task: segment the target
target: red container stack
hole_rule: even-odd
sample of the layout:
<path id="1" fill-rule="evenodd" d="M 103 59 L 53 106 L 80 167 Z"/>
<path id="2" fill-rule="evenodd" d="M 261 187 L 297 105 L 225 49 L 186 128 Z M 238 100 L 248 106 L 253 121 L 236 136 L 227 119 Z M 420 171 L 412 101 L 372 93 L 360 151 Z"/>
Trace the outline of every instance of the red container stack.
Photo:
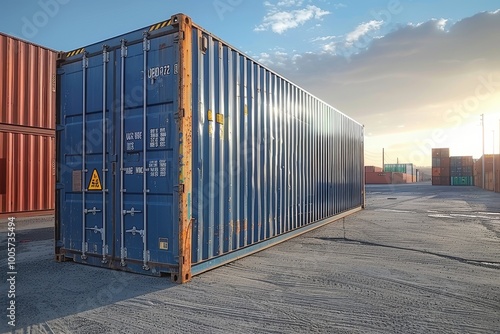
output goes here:
<path id="1" fill-rule="evenodd" d="M 57 52 L 0 33 L 0 174 L 0 216 L 14 216 L 42 214 L 54 214 L 55 192 L 55 120 L 56 90 L 56 68 Z"/>
<path id="2" fill-rule="evenodd" d="M 432 185 L 450 185 L 450 157 L 449 148 L 432 148 Z"/>

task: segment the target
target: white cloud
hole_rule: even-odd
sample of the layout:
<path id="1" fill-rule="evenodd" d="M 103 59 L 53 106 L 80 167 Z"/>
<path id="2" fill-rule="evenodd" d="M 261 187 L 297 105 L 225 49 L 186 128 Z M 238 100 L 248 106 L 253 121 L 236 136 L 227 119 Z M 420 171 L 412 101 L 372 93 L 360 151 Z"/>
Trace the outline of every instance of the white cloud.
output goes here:
<path id="1" fill-rule="evenodd" d="M 284 67 L 290 60 L 293 64 L 297 59 L 297 57 L 301 57 L 301 55 L 294 54 L 290 55 L 287 53 L 282 51 L 278 48 L 271 53 L 272 54 L 264 52 L 259 55 L 257 59 L 261 63 L 267 66 L 280 67 Z"/>
<path id="2" fill-rule="evenodd" d="M 322 36 L 314 38 L 310 41 L 313 43 L 319 43 L 317 42 L 323 43 L 321 46 L 321 50 L 327 53 L 333 54 L 335 53 L 337 49 L 338 41 L 334 41 L 340 38 L 337 36 L 332 35 L 328 36 Z"/>
<path id="3" fill-rule="evenodd" d="M 464 127 L 477 124 L 481 113 L 492 119 L 499 119 L 491 113 L 497 112 L 500 104 L 500 41 L 500 11 L 480 14 L 452 23 L 437 19 L 414 25 L 403 26 L 380 38 L 372 38 L 370 45 L 346 59 L 341 52 L 345 40 L 318 37 L 316 42 L 321 44 L 322 49 L 300 55 L 290 54 L 285 61 L 282 56 L 271 68 L 365 125 L 367 133 L 371 133 L 375 141 L 380 139 L 380 143 L 372 144 L 367 141 L 367 147 L 371 145 L 373 151 L 390 144 L 386 137 L 401 138 L 392 149 L 403 160 L 416 159 L 415 163 L 422 165 L 430 164 L 430 153 L 421 150 L 420 146 L 427 146 L 435 131 L 441 131 L 439 137 L 448 137 L 450 141 L 434 142 L 438 145 L 448 146 L 459 156 L 460 141 L 453 142 L 454 134 Z M 274 61 L 274 52 L 270 52 L 270 59 Z"/>
<path id="4" fill-rule="evenodd" d="M 324 44 L 322 47 L 323 51 L 327 52 L 328 53 L 335 54 L 335 53 L 337 49 L 337 44 L 336 42 L 332 42 L 330 43 Z"/>
<path id="5" fill-rule="evenodd" d="M 333 36 L 334 35 L 330 36 L 327 36 L 317 37 L 311 40 L 312 42 L 325 41 L 331 40 L 337 38 L 337 36 Z"/>
<path id="6" fill-rule="evenodd" d="M 303 2 L 303 0 L 280 0 L 276 5 L 276 6 L 281 7 L 288 7 L 297 6 L 301 6 Z"/>
<path id="7" fill-rule="evenodd" d="M 346 37 L 346 45 L 352 45 L 359 40 L 359 39 L 373 31 L 379 30 L 383 24 L 383 21 L 382 21 L 373 20 L 368 22 L 360 24 L 355 30 L 349 33 Z"/>
<path id="8" fill-rule="evenodd" d="M 442 18 L 440 19 L 432 19 L 428 21 L 424 22 L 414 23 L 408 23 L 408 26 L 416 28 L 421 27 L 421 26 L 426 24 L 430 24 L 434 25 L 435 28 L 442 31 L 446 31 L 446 27 L 450 24 L 450 21 L 446 19 Z"/>
<path id="9" fill-rule="evenodd" d="M 271 6 L 269 11 L 264 18 L 262 23 L 253 30 L 258 31 L 264 31 L 271 30 L 276 33 L 281 34 L 290 29 L 296 28 L 315 18 L 317 20 L 331 13 L 313 5 L 309 5 L 302 9 L 282 10 L 282 7 L 298 6 L 302 4 L 302 1 L 292 0 L 283 0 L 278 2 L 276 6 Z"/>
<path id="10" fill-rule="evenodd" d="M 443 19 L 437 20 L 437 26 L 439 30 L 444 31 L 445 31 L 446 26 L 448 22 L 448 20 L 441 18 Z"/>

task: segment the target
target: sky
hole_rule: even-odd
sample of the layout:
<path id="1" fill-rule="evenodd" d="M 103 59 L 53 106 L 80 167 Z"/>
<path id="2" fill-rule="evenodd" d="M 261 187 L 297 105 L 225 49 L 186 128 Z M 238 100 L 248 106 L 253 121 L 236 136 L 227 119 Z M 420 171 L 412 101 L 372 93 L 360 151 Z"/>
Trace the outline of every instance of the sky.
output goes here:
<path id="1" fill-rule="evenodd" d="M 385 150 L 385 163 L 405 162 L 423 166 L 431 166 L 431 148 L 449 147 L 452 156 L 471 155 L 478 159 L 482 154 L 481 114 L 485 121 L 485 154 L 499 152 L 500 112 L 500 3 L 496 0 L 445 0 L 441 1 L 393 0 L 269 0 L 260 2 L 247 0 L 145 0 L 141 1 L 71 0 L 3 0 L 0 12 L 0 31 L 56 50 L 69 51 L 162 21 L 177 13 L 184 13 L 192 17 L 194 22 L 356 120 L 365 126 L 365 165 L 382 166 L 382 149 Z"/>

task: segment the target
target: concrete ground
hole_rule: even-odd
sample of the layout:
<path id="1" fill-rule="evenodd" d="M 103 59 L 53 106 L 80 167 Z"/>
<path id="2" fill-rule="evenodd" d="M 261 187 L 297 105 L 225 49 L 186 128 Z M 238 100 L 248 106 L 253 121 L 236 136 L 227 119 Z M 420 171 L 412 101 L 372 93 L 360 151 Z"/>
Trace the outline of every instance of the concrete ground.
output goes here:
<path id="1" fill-rule="evenodd" d="M 157 278 L 119 272 L 71 263 L 56 263 L 53 259 L 53 218 L 20 219 L 17 224 L 16 328 L 11 328 L 5 315 L 0 318 L 0 332 L 31 333 L 352 333 L 500 333 L 500 195 L 473 187 L 434 187 L 429 184 L 367 186 L 367 206 L 366 210 L 246 258 L 198 276 L 186 285 L 173 285 L 168 278 Z M 6 220 L 0 223 L 0 251 L 6 277 Z M 0 286 L 0 308 L 6 313 L 8 287 L 4 278 Z"/>

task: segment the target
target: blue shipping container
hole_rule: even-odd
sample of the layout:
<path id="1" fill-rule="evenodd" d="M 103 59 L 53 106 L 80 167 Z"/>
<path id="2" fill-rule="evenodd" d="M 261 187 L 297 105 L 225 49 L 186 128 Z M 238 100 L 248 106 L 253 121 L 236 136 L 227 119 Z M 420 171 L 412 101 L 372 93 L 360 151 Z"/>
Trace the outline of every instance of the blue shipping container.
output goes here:
<path id="1" fill-rule="evenodd" d="M 363 153 L 363 126 L 192 23 L 189 17 L 179 14 L 166 21 L 111 39 L 60 55 L 58 66 L 58 90 L 56 258 L 151 275 L 169 274 L 175 282 L 188 282 L 192 276 L 250 254 L 355 212 L 364 206 Z"/>

